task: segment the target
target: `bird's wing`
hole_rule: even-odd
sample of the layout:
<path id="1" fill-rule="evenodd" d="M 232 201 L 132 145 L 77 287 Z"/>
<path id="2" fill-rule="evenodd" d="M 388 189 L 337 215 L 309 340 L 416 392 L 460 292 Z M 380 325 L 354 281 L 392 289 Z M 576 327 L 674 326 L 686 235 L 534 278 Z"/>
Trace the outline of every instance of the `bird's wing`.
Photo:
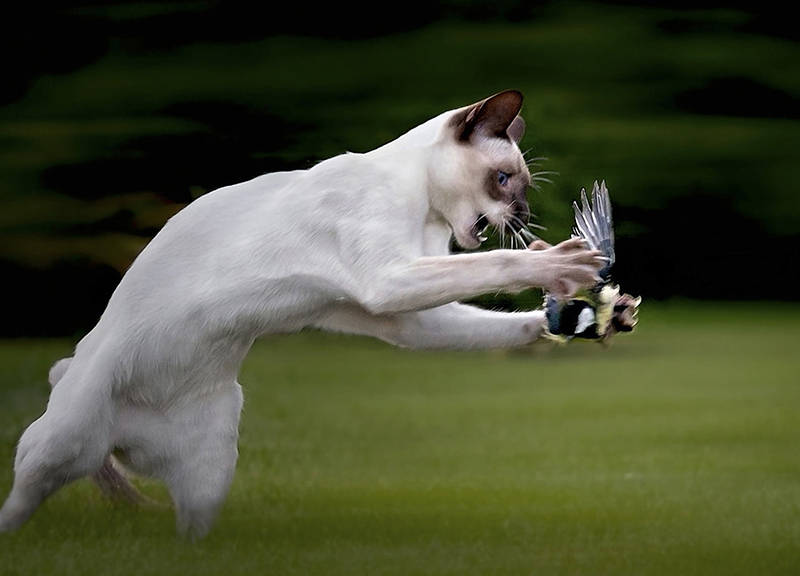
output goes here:
<path id="1" fill-rule="evenodd" d="M 592 249 L 601 251 L 608 260 L 607 265 L 598 273 L 605 282 L 610 279 L 610 270 L 615 261 L 614 236 L 611 205 L 608 191 L 604 181 L 600 184 L 594 183 L 591 194 L 591 203 L 589 202 L 585 189 L 581 190 L 581 207 L 577 202 L 573 203 L 575 215 L 575 226 L 573 230 L 573 237 L 579 237 L 585 239 Z"/>

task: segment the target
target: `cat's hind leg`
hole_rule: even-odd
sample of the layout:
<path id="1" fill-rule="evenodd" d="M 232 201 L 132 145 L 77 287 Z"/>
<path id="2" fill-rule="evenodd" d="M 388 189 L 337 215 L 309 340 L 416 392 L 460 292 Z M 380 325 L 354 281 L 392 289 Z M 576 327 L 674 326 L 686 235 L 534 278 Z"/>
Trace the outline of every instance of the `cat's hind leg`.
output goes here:
<path id="1" fill-rule="evenodd" d="M 238 382 L 215 393 L 210 398 L 201 398 L 183 415 L 186 420 L 176 445 L 178 457 L 174 459 L 166 481 L 175 506 L 177 531 L 180 535 L 191 540 L 202 538 L 209 532 L 226 497 L 233 479 L 238 453 L 238 428 L 242 403 L 242 392 Z"/>
<path id="2" fill-rule="evenodd" d="M 91 475 L 91 479 L 104 495 L 112 500 L 121 501 L 137 504 L 153 504 L 151 500 L 139 492 L 133 485 L 122 470 L 112 454 L 108 454 L 102 466 Z M 71 356 L 56 362 L 49 371 L 48 379 L 51 387 L 55 387 L 65 375 L 73 360 Z"/>
<path id="3" fill-rule="evenodd" d="M 230 488 L 238 455 L 238 427 L 242 403 L 242 391 L 238 383 L 232 382 L 196 397 L 185 397 L 165 411 L 136 408 L 121 409 L 116 435 L 120 460 L 135 472 L 161 480 L 167 485 L 174 504 L 178 534 L 192 541 L 204 537 L 211 528 Z"/>
<path id="4" fill-rule="evenodd" d="M 59 374 L 59 383 L 52 391 L 46 412 L 26 429 L 19 440 L 15 461 L 15 476 L 12 490 L 0 512 L 0 532 L 11 531 L 20 527 L 49 495 L 68 483 L 95 472 L 102 464 L 109 450 L 110 430 L 114 415 L 114 406 L 111 399 L 109 374 L 95 365 L 75 365 L 74 360 L 70 366 L 62 365 L 64 374 Z"/>

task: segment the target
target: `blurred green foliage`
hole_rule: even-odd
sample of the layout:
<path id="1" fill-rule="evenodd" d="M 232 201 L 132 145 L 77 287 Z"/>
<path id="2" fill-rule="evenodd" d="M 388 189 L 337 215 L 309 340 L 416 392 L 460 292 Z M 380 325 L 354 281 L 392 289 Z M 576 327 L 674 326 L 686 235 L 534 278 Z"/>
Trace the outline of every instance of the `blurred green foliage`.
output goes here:
<path id="1" fill-rule="evenodd" d="M 343 151 L 367 152 L 442 111 L 471 103 L 505 88 L 520 88 L 527 98 L 523 113 L 529 128 L 521 146 L 533 157 L 546 157 L 539 169 L 559 173 L 529 196 L 544 238 L 554 243 L 570 234 L 572 200 L 597 178 L 608 181 L 617 220 L 619 262 L 616 274 L 625 289 L 652 297 L 800 299 L 796 255 L 800 247 L 800 208 L 793 171 L 800 163 L 800 134 L 796 98 L 800 91 L 800 49 L 777 20 L 764 20 L 764 8 L 675 9 L 569 1 L 534 3 L 467 2 L 411 3 L 402 14 L 322 13 L 300 22 L 277 18 L 259 25 L 251 8 L 223 9 L 224 3 L 63 3 L 38 19 L 52 26 L 52 43 L 34 47 L 23 33 L 10 34 L 10 69 L 0 116 L 0 270 L 13 280 L 20 306 L 4 326 L 7 334 L 69 333 L 91 327 L 123 270 L 168 217 L 196 195 L 273 170 L 302 168 Z M 531 297 L 505 299 L 505 306 L 530 305 Z"/>

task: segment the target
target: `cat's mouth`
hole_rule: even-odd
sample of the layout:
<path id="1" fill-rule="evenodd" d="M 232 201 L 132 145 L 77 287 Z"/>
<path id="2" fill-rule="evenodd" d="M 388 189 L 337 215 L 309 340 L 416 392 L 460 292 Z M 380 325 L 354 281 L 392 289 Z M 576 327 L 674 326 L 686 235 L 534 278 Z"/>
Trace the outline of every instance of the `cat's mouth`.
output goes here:
<path id="1" fill-rule="evenodd" d="M 526 203 L 523 210 L 506 215 L 497 222 L 492 220 L 485 214 L 478 214 L 471 227 L 465 230 L 465 234 L 459 238 L 457 233 L 457 239 L 463 248 L 470 249 L 477 248 L 487 240 L 489 235 L 488 229 L 492 227 L 499 232 L 499 242 L 501 247 L 505 246 L 506 241 L 510 243 L 510 247 L 525 248 L 532 242 L 540 239 L 531 232 L 526 221 L 529 216 Z"/>
<path id="2" fill-rule="evenodd" d="M 488 238 L 486 235 L 487 230 L 491 224 L 488 218 L 485 214 L 480 214 L 473 225 L 470 231 L 470 236 L 479 244 L 485 242 Z"/>

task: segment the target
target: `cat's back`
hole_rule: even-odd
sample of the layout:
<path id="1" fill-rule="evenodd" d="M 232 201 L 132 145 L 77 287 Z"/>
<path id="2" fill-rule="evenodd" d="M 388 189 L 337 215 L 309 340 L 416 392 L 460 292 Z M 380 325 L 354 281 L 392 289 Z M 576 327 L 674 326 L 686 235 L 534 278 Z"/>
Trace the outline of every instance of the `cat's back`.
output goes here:
<path id="1" fill-rule="evenodd" d="M 206 237 L 218 230 L 227 230 L 240 226 L 243 220 L 251 218 L 254 210 L 260 211 L 273 209 L 280 204 L 285 189 L 299 186 L 307 171 L 298 170 L 265 174 L 247 181 L 219 188 L 196 199 L 171 218 L 154 240 L 162 236 L 182 234 L 196 230 Z"/>
<path id="2" fill-rule="evenodd" d="M 359 211 L 358 207 L 370 203 L 369 191 L 386 186 L 390 179 L 389 172 L 365 154 L 345 153 L 320 162 L 309 169 L 265 174 L 244 182 L 220 188 L 197 199 L 175 215 L 155 238 L 153 244 L 171 243 L 182 238 L 195 237 L 200 246 L 237 236 L 265 240 L 264 236 L 291 236 L 293 228 L 317 224 L 334 216 L 342 216 Z"/>
<path id="3" fill-rule="evenodd" d="M 231 291 L 231 284 L 238 285 L 250 280 L 262 282 L 300 274 L 332 273 L 333 262 L 353 259 L 352 254 L 363 254 L 366 241 L 372 246 L 402 246 L 408 242 L 398 240 L 398 230 L 390 230 L 389 224 L 402 220 L 423 220 L 425 198 L 415 191 L 413 199 L 408 191 L 420 188 L 402 185 L 414 171 L 408 162 L 388 156 L 347 153 L 328 159 L 306 170 L 266 174 L 244 182 L 221 188 L 202 196 L 174 215 L 142 252 L 127 272 L 109 304 L 110 308 L 135 302 L 137 311 L 146 302 L 190 302 L 194 299 L 207 299 L 209 294 Z M 400 234 L 412 228 L 399 226 Z"/>
<path id="4" fill-rule="evenodd" d="M 204 288 L 212 279 L 238 266 L 246 268 L 249 256 L 258 244 L 268 243 L 270 234 L 276 239 L 280 237 L 276 230 L 284 216 L 280 214 L 280 207 L 286 202 L 281 199 L 284 189 L 304 178 L 304 171 L 265 174 L 251 180 L 215 190 L 195 200 L 172 217 L 139 255 L 124 276 L 108 306 L 112 308 L 123 300 L 151 300 L 155 298 L 166 299 L 168 294 L 179 293 L 186 299 Z M 254 238 L 253 229 L 263 238 Z"/>

